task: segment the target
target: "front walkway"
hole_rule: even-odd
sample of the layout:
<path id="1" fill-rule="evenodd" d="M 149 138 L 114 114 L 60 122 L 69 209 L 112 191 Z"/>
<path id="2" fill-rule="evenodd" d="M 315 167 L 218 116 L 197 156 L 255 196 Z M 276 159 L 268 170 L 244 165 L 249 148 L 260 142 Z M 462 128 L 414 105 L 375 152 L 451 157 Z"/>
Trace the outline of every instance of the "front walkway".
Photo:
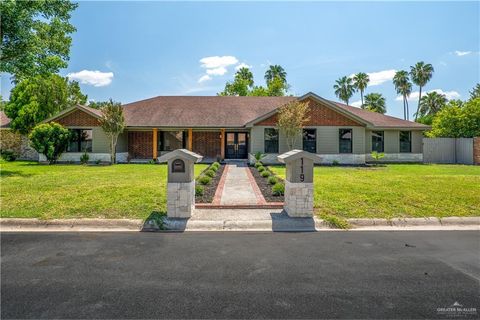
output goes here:
<path id="1" fill-rule="evenodd" d="M 213 204 L 226 205 L 260 205 L 267 204 L 251 173 L 246 163 L 238 161 L 240 162 L 227 164 L 219 184 Z"/>

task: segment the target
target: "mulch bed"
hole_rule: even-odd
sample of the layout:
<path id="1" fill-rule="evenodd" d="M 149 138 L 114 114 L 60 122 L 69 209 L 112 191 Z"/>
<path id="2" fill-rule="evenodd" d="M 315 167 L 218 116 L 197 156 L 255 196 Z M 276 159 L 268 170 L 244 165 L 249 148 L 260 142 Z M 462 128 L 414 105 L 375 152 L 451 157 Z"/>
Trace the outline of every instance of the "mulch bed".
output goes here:
<path id="1" fill-rule="evenodd" d="M 259 188 L 262 193 L 263 197 L 265 198 L 266 202 L 284 202 L 284 196 L 277 196 L 272 194 L 272 185 L 268 183 L 268 177 L 266 178 L 262 177 L 258 171 L 255 167 L 249 167 L 250 170 L 253 176 L 254 177 Z M 278 181 L 282 181 L 282 179 L 277 176 Z M 272 175 L 274 174 L 270 171 Z"/>
<path id="2" fill-rule="evenodd" d="M 225 165 L 221 165 L 215 176 L 208 185 L 202 185 L 204 188 L 204 194 L 201 196 L 196 196 L 195 198 L 195 202 L 198 203 L 212 203 L 213 199 L 224 170 L 225 169 Z M 201 185 L 201 184 L 197 182 L 196 185 Z"/>

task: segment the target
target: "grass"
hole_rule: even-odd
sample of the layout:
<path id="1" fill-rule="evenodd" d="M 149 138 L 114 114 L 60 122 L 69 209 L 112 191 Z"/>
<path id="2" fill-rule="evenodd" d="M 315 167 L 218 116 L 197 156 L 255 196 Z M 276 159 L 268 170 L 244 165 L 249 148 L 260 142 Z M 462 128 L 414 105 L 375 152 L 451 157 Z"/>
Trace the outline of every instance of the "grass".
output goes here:
<path id="1" fill-rule="evenodd" d="M 446 165 L 393 164 L 382 167 L 314 167 L 314 205 L 319 216 L 332 215 L 343 218 L 380 218 L 407 217 L 433 217 L 462 216 L 480 216 L 480 166 Z M 281 166 L 273 166 L 269 169 L 282 178 L 285 178 L 285 168 Z"/>
<path id="2" fill-rule="evenodd" d="M 140 218 L 145 219 L 153 213 L 164 213 L 166 209 L 166 199 L 167 165 L 123 164 L 111 166 L 55 165 L 42 165 L 32 162 L 8 162 L 0 161 L 1 173 L 0 179 L 1 187 L 1 217 L 18 217 L 47 219 L 60 218 Z M 196 176 L 208 166 L 203 164 L 199 164 L 194 166 Z"/>

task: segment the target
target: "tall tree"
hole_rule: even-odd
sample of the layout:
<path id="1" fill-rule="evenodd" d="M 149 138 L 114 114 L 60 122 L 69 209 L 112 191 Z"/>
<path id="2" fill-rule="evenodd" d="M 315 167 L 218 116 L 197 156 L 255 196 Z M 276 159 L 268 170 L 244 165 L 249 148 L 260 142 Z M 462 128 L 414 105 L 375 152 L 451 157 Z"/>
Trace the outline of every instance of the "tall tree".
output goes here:
<path id="1" fill-rule="evenodd" d="M 236 73 L 233 82 L 227 82 L 223 91 L 218 93 L 219 96 L 286 96 L 289 86 L 286 81 L 282 80 L 282 78 L 275 76 L 268 82 L 266 87 L 262 86 L 255 86 L 252 72 L 247 68 L 240 68 Z"/>
<path id="2" fill-rule="evenodd" d="M 448 100 L 445 95 L 438 93 L 434 91 L 433 92 L 429 92 L 422 98 L 420 102 L 419 117 L 433 116 L 439 111 L 446 105 Z"/>
<path id="3" fill-rule="evenodd" d="M 402 95 L 404 111 L 404 119 L 406 120 L 410 119 L 409 118 L 408 97 L 410 96 L 412 89 L 412 83 L 410 82 L 409 75 L 407 71 L 402 70 L 396 72 L 394 77 L 393 80 L 394 85 L 397 93 Z"/>
<path id="4" fill-rule="evenodd" d="M 480 98 L 480 83 L 477 83 L 475 87 L 470 91 L 469 90 L 470 96 L 470 100 L 471 100 L 475 99 Z"/>
<path id="5" fill-rule="evenodd" d="M 480 136 L 480 98 L 472 99 L 464 103 L 462 107 L 453 104 L 441 109 L 433 119 L 432 130 L 426 134 L 431 137 L 450 137 L 454 138 L 463 137 L 467 138 Z"/>
<path id="6" fill-rule="evenodd" d="M 288 148 L 292 150 L 295 145 L 296 139 L 301 135 L 302 129 L 304 125 L 309 119 L 309 107 L 308 102 L 293 101 L 284 106 L 279 109 L 278 114 L 277 127 L 285 136 Z"/>
<path id="7" fill-rule="evenodd" d="M 365 109 L 375 112 L 383 114 L 387 113 L 386 112 L 386 101 L 384 97 L 379 93 L 370 93 L 365 96 Z"/>
<path id="8" fill-rule="evenodd" d="M 340 99 L 346 103 L 347 105 L 349 104 L 349 100 L 353 95 L 355 91 L 355 88 L 353 84 L 353 80 L 350 78 L 346 76 L 345 76 L 337 80 L 336 79 L 336 83 L 333 87 L 335 90 L 335 95 Z"/>
<path id="9" fill-rule="evenodd" d="M 57 73 L 59 69 L 67 67 L 72 39 L 70 35 L 77 29 L 70 23 L 71 13 L 78 5 L 67 0 L 45 1 L 24 0 L 26 1 L 2 0 L 0 4 L 1 19 L 0 34 L 1 43 L 0 52 L 0 72 L 5 72 L 13 75 L 13 80 L 17 82 L 25 78 L 40 74 Z"/>
<path id="10" fill-rule="evenodd" d="M 123 109 L 120 103 L 114 102 L 110 99 L 108 104 L 102 108 L 102 117 L 100 120 L 101 126 L 110 141 L 110 148 L 111 162 L 112 164 L 116 163 L 116 145 L 118 140 L 118 136 L 122 133 L 125 127 L 125 121 L 123 113 Z"/>
<path id="11" fill-rule="evenodd" d="M 267 84 L 273 80 L 274 78 L 278 78 L 282 80 L 285 84 L 287 82 L 286 79 L 287 74 L 283 67 L 279 65 L 270 65 L 268 69 L 265 73 L 265 80 Z"/>
<path id="12" fill-rule="evenodd" d="M 422 61 L 416 63 L 415 66 L 410 66 L 410 73 L 413 83 L 419 86 L 419 98 L 418 102 L 417 111 L 415 114 L 415 121 L 416 121 L 419 113 L 421 96 L 422 96 L 422 89 L 428 82 L 432 78 L 434 71 L 434 67 L 430 64 L 426 64 Z"/>
<path id="13" fill-rule="evenodd" d="M 363 108 L 364 102 L 364 92 L 370 80 L 368 74 L 361 72 L 356 74 L 355 74 L 353 78 L 353 84 L 356 89 L 360 91 L 361 96 L 361 100 L 362 106 Z"/>
<path id="14" fill-rule="evenodd" d="M 68 82 L 67 79 L 55 74 L 51 74 L 46 76 L 39 75 L 19 82 L 11 91 L 10 100 L 5 107 L 5 113 L 11 120 L 11 128 L 23 134 L 27 134 L 36 124 L 52 116 L 62 110 L 76 104 L 84 104 L 87 100 L 87 96 L 81 93 L 77 82 Z"/>
<path id="15" fill-rule="evenodd" d="M 235 76 L 235 80 L 239 80 L 246 81 L 249 87 L 253 87 L 254 83 L 253 73 L 247 68 L 246 67 L 242 67 L 236 72 Z"/>

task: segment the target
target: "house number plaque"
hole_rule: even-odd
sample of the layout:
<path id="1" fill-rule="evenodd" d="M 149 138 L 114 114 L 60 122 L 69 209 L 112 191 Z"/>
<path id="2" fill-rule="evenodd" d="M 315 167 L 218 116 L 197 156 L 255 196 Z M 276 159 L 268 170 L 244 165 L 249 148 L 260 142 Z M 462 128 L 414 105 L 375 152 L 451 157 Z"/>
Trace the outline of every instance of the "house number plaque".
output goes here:
<path id="1" fill-rule="evenodd" d="M 305 177 L 304 174 L 304 160 L 305 159 L 301 158 L 301 163 L 300 170 L 301 168 L 300 181 L 303 182 L 304 182 Z"/>

